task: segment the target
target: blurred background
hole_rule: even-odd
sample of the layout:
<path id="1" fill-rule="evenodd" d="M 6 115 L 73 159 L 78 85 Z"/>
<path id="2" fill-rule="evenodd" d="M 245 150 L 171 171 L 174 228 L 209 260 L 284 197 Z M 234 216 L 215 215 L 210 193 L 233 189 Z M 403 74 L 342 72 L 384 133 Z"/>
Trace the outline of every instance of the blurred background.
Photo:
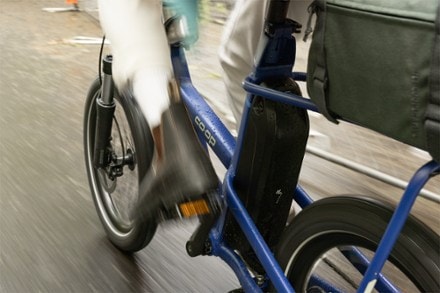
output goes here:
<path id="1" fill-rule="evenodd" d="M 185 244 L 196 226 L 196 221 L 166 223 L 161 225 L 151 244 L 140 252 L 130 256 L 121 253 L 107 240 L 94 208 L 88 185 L 84 164 L 82 141 L 83 108 L 88 88 L 98 73 L 100 31 L 95 0 L 80 0 L 77 6 L 58 0 L 25 1 L 21 0 L 0 0 L 0 257 L 0 292 L 225 292 L 239 287 L 238 282 L 232 273 L 221 260 L 213 257 L 190 258 L 185 251 Z M 361 128 L 343 123 L 337 126 L 328 122 L 319 115 L 311 114 L 312 130 L 301 176 L 300 183 L 315 198 L 341 194 L 364 194 L 396 203 L 403 191 L 395 185 L 408 180 L 419 167 L 430 159 L 427 153 Z M 217 52 L 223 26 L 234 0 L 203 0 L 201 6 L 200 40 L 187 54 L 194 83 L 228 127 L 234 132 L 236 124 L 226 102 Z M 440 207 L 438 202 L 420 196 L 413 210 L 414 214 L 436 231 L 440 232 Z M 296 71 L 305 71 L 308 44 L 299 41 Z M 426 187 L 426 195 L 439 198 L 440 178 L 436 177 Z M 370 169 L 379 171 L 379 179 L 366 175 Z M 382 182 L 390 176 L 394 184 Z M 218 173 L 225 172 L 218 166 Z"/>

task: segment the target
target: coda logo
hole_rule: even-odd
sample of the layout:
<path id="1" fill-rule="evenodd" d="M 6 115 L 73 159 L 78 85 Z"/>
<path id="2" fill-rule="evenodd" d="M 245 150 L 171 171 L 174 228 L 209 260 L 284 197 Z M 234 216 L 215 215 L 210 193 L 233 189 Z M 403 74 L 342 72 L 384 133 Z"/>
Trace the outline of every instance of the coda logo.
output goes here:
<path id="1" fill-rule="evenodd" d="M 209 145 L 213 147 L 216 143 L 216 140 L 211 133 L 206 127 L 205 125 L 197 115 L 195 118 L 195 122 L 196 124 L 203 133 Z"/>

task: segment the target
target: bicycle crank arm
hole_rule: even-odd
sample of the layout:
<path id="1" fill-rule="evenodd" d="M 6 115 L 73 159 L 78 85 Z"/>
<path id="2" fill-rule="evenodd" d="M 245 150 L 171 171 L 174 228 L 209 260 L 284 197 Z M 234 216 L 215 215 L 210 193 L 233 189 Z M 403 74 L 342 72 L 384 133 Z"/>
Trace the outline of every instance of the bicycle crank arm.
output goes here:
<path id="1" fill-rule="evenodd" d="M 218 218 L 220 213 L 219 212 L 215 213 L 211 213 L 199 217 L 200 219 L 200 223 L 188 242 L 186 244 L 186 249 L 189 256 L 194 257 L 201 255 L 206 255 L 210 254 L 211 250 L 211 244 L 208 239 L 209 233 L 213 226 L 216 222 Z"/>
<path id="2" fill-rule="evenodd" d="M 210 231 L 220 216 L 222 203 L 219 201 L 218 196 L 215 192 L 206 195 L 206 196 L 203 200 L 208 204 L 209 208 L 209 212 L 204 214 L 200 214 L 199 217 L 200 224 L 194 232 L 189 240 L 186 244 L 186 249 L 189 256 L 194 257 L 201 255 L 210 255 L 212 247 L 208 239 Z M 180 205 L 180 209 L 182 210 L 182 205 Z"/>

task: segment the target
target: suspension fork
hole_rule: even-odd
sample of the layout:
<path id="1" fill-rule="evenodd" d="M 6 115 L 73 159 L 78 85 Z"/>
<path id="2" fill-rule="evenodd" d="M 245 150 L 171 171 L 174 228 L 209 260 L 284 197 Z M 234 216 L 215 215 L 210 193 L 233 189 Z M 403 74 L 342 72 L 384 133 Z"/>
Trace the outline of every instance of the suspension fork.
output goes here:
<path id="1" fill-rule="evenodd" d="M 108 166 L 111 161 L 111 150 L 109 146 L 110 145 L 112 124 L 115 108 L 115 104 L 113 99 L 114 93 L 114 85 L 112 77 L 112 56 L 108 55 L 103 60 L 103 77 L 101 87 L 101 95 L 97 97 L 96 102 L 97 119 L 95 133 L 94 156 L 93 160 L 95 168 L 103 168 Z"/>

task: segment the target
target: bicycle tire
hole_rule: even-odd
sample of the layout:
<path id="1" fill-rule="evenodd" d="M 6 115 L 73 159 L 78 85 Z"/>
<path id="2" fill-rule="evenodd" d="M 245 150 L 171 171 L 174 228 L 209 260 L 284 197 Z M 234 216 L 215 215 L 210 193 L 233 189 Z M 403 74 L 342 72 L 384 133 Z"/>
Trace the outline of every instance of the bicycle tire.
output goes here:
<path id="1" fill-rule="evenodd" d="M 374 200 L 363 198 L 347 196 L 338 196 L 317 201 L 298 214 L 284 232 L 276 251 L 276 257 L 289 280 L 297 292 L 325 292 L 327 289 L 309 283 L 311 276 L 320 277 L 318 271 L 313 275 L 311 270 L 327 270 L 324 278 L 329 278 L 332 273 L 336 275 L 334 279 L 340 280 L 341 284 L 336 285 L 343 291 L 355 291 L 362 277 L 359 272 L 357 283 L 334 271 L 342 270 L 345 259 L 340 253 L 342 247 L 361 247 L 368 254 L 368 250 L 375 251 L 381 238 L 392 215 L 393 209 L 390 205 Z M 440 292 L 440 284 L 439 251 L 440 243 L 439 236 L 428 227 L 411 215 L 407 220 L 387 262 L 387 269 L 395 269 L 404 275 L 400 282 L 409 281 L 413 284 L 415 289 L 424 292 Z M 328 264 L 331 255 L 325 253 L 336 247 L 340 247 L 333 255 L 342 258 L 333 260 Z M 355 275 L 353 266 L 348 268 L 349 274 Z M 408 286 L 401 292 L 414 292 Z M 323 261 L 323 266 L 319 269 L 317 261 Z M 332 267 L 336 262 L 343 264 L 339 267 Z M 382 273 L 388 278 L 394 278 L 394 276 L 387 276 L 383 269 Z"/>
<path id="2" fill-rule="evenodd" d="M 83 132 L 85 160 L 88 179 L 95 207 L 109 240 L 119 249 L 125 252 L 136 252 L 145 247 L 152 239 L 156 231 L 157 223 L 153 222 L 143 222 L 131 220 L 128 216 L 129 210 L 122 212 L 116 204 L 117 201 L 123 202 L 129 208 L 136 204 L 134 199 L 130 200 L 129 195 L 138 197 L 139 191 L 131 189 L 139 187 L 140 181 L 145 175 L 150 167 L 153 154 L 154 146 L 149 127 L 141 111 L 133 97 L 118 94 L 116 90 L 114 96 L 116 107 L 112 125 L 112 136 L 111 143 L 115 150 L 118 143 L 120 149 L 116 155 L 120 155 L 130 151 L 134 159 L 131 167 L 125 166 L 123 175 L 112 181 L 107 177 L 102 169 L 95 169 L 93 162 L 94 145 L 96 121 L 96 99 L 101 95 L 101 86 L 98 78 L 90 86 L 85 105 L 84 126 Z M 116 198 L 116 192 L 123 194 L 120 198 Z"/>

